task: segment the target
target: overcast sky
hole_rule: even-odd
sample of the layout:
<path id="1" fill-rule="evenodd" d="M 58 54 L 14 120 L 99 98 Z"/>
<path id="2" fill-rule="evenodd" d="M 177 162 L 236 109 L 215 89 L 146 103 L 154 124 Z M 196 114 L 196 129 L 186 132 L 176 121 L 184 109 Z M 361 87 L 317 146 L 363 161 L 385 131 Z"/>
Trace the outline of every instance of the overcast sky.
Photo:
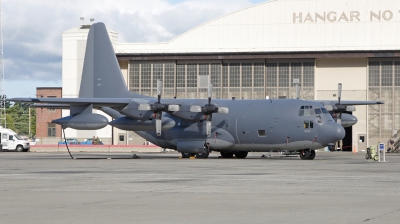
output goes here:
<path id="1" fill-rule="evenodd" d="M 116 31 L 119 35 L 119 42 L 160 42 L 167 41 L 203 23 L 226 14 L 263 2 L 268 0 L 131 0 L 66 0 L 62 1 L 56 0 L 2 0 L 2 23 L 5 75 L 5 93 L 8 98 L 17 97 L 35 97 L 36 87 L 61 87 L 62 67 L 61 57 L 62 53 L 61 49 L 62 35 L 64 31 L 81 24 L 79 17 L 85 17 L 87 24 L 90 17 L 94 18 L 96 22 L 104 22 L 109 29 Z"/>

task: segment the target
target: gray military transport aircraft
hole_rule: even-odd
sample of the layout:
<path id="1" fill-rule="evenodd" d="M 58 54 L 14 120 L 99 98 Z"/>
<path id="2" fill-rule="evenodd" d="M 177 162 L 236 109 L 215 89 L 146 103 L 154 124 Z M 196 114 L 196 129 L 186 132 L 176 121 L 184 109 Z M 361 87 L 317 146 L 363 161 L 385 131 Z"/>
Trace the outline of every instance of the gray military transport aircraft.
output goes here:
<path id="1" fill-rule="evenodd" d="M 53 121 L 64 129 L 69 128 L 80 130 L 93 130 L 100 129 L 108 125 L 124 130 L 133 131 L 150 142 L 161 147 L 177 150 L 186 158 L 194 155 L 199 158 L 207 158 L 212 150 L 219 152 L 223 158 L 230 158 L 234 155 L 238 158 L 245 158 L 250 151 L 266 152 L 273 151 L 284 151 L 298 153 L 301 159 L 310 160 L 315 159 L 315 150 L 328 146 L 333 148 L 334 144 L 346 135 L 343 126 L 335 122 L 329 113 L 320 102 L 296 99 L 242 100 L 233 100 L 211 99 L 213 85 L 209 84 L 209 99 L 161 99 L 161 81 L 157 82 L 158 99 L 128 91 L 123 79 L 117 59 L 104 23 L 95 23 L 91 26 L 88 36 L 85 58 L 79 94 L 79 98 L 14 98 L 9 101 L 35 103 L 32 107 L 70 109 L 70 115 Z M 93 113 L 93 109 L 101 110 L 113 118 L 111 122 L 101 114 Z"/>

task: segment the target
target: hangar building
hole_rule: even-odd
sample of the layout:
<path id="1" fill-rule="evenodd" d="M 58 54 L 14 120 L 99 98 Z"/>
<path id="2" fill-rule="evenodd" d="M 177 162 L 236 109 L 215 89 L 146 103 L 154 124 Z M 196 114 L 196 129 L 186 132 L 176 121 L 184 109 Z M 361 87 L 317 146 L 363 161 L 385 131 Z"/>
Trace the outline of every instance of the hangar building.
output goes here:
<path id="1" fill-rule="evenodd" d="M 156 96 L 156 79 L 163 79 L 163 98 L 207 98 L 207 81 L 214 83 L 214 98 L 258 99 L 294 97 L 296 82 L 302 85 L 302 99 L 337 100 L 337 83 L 343 83 L 342 100 L 380 100 L 386 103 L 381 106 L 357 106 L 357 110 L 353 113 L 358 119 L 358 123 L 351 128 L 346 129 L 347 135 L 343 144 L 349 151 L 353 148 L 362 149 L 369 145 L 385 141 L 400 129 L 400 101 L 395 99 L 400 92 L 400 39 L 397 34 L 400 33 L 400 2 L 395 0 L 367 0 L 363 1 L 339 0 L 272 0 L 221 17 L 201 25 L 167 42 L 159 43 L 118 43 L 118 33 L 110 31 L 110 36 L 113 42 L 121 69 L 129 89 L 142 94 Z M 63 32 L 63 97 L 77 97 L 79 88 L 88 26 L 82 26 Z M 136 137 L 131 133 L 106 127 L 95 134 L 103 138 L 113 135 L 113 144 L 129 144 Z M 69 135 L 83 135 L 79 132 L 70 130 Z M 63 116 L 67 116 L 69 112 L 64 112 Z M 84 133 L 90 137 L 94 134 Z"/>

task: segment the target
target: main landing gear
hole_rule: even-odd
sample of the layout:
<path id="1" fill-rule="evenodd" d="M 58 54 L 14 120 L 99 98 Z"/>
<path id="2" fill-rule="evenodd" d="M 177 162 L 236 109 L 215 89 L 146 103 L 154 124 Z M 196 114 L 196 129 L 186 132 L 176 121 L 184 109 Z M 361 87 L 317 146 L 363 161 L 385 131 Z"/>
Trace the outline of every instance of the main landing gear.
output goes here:
<path id="1" fill-rule="evenodd" d="M 182 152 L 181 155 L 182 153 L 182 158 L 189 158 L 194 156 L 195 154 L 194 153 Z"/>
<path id="2" fill-rule="evenodd" d="M 207 153 L 208 152 L 204 153 L 192 153 L 182 152 L 181 155 L 182 153 L 182 158 L 188 158 L 196 156 L 194 157 L 198 158 L 208 158 L 209 154 L 209 152 Z"/>
<path id="3" fill-rule="evenodd" d="M 303 149 L 305 150 L 300 150 L 299 153 L 301 159 L 304 160 L 312 160 L 314 159 L 316 154 L 315 155 L 315 150 Z"/>
<path id="4" fill-rule="evenodd" d="M 209 149 L 205 145 L 204 150 L 204 152 L 194 153 L 182 152 L 181 155 L 182 153 L 182 158 L 189 158 L 194 156 L 199 159 L 200 158 L 205 159 L 203 158 L 208 158 L 210 153 Z"/>

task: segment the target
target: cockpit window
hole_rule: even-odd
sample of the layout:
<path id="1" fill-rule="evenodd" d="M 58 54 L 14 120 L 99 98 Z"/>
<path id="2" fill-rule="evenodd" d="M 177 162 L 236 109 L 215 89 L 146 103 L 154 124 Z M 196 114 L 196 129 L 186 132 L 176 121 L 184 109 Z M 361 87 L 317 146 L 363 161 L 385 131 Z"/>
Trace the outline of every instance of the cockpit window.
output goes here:
<path id="1" fill-rule="evenodd" d="M 314 116 L 315 114 L 314 109 L 313 111 L 312 106 L 301 106 L 301 109 L 299 111 L 299 116 Z"/>
<path id="2" fill-rule="evenodd" d="M 311 128 L 312 130 L 313 126 L 313 121 L 306 121 L 308 120 L 304 121 L 304 129 L 308 129 Z"/>
<path id="3" fill-rule="evenodd" d="M 317 115 L 322 113 L 321 109 L 319 108 L 318 108 L 314 109 L 314 110 Z"/>
<path id="4" fill-rule="evenodd" d="M 328 114 L 328 112 L 325 108 L 321 108 L 321 109 L 324 114 Z"/>

